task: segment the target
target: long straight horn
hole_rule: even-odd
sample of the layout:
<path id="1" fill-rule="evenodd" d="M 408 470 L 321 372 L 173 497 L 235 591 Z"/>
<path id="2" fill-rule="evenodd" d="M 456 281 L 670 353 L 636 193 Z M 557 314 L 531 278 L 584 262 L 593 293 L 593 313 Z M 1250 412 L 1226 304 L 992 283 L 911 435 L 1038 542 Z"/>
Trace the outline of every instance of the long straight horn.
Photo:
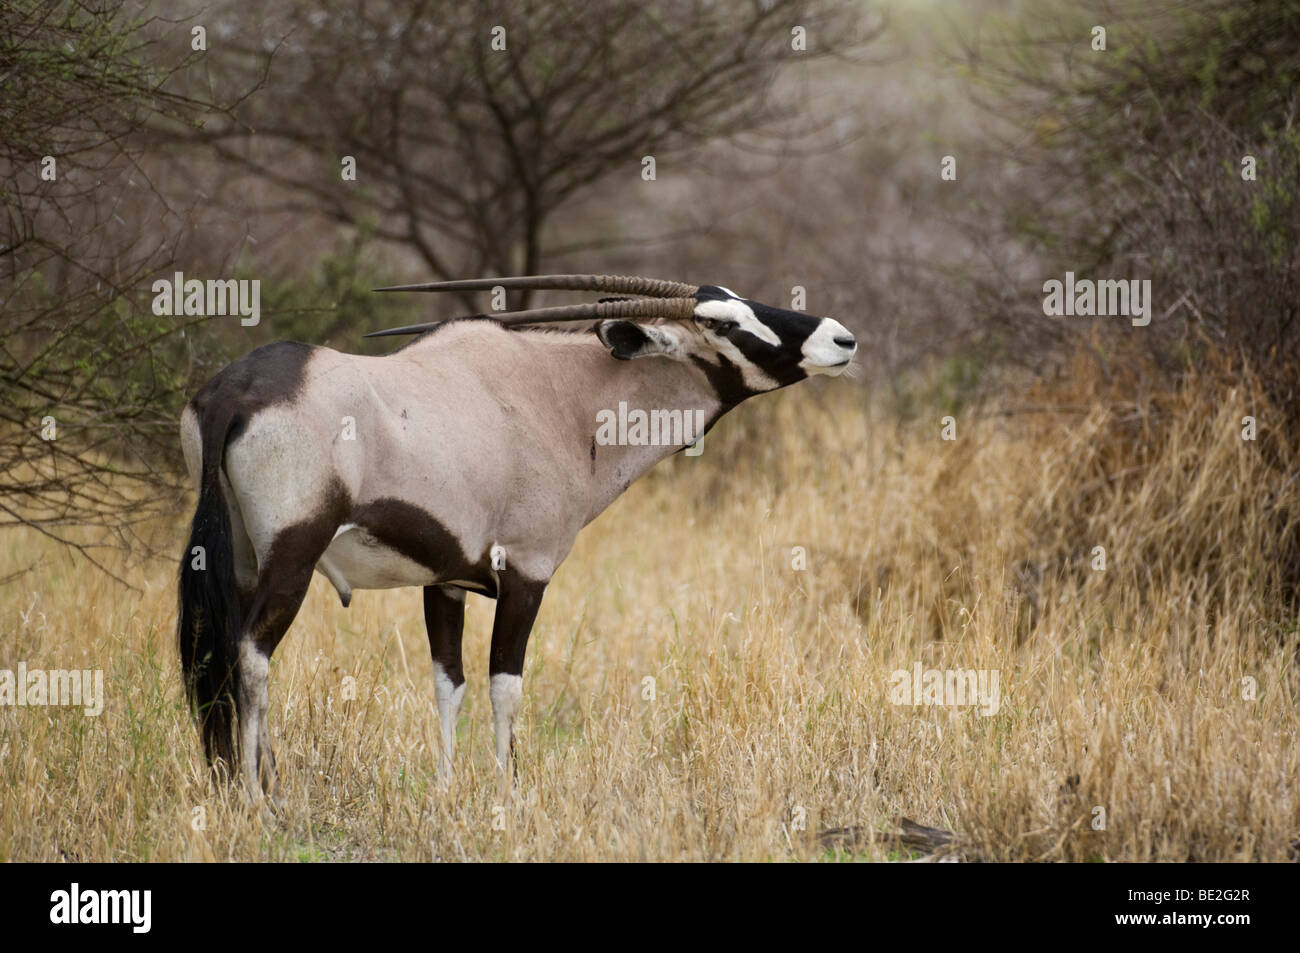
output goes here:
<path id="1" fill-rule="evenodd" d="M 490 315 L 477 315 L 473 317 L 487 317 L 508 325 L 587 320 L 644 318 L 691 319 L 697 302 L 694 297 L 675 297 L 671 298 L 645 298 L 544 308 Z M 367 333 L 365 337 L 374 337 L 423 333 L 442 325 L 443 320 Z"/>
<path id="2" fill-rule="evenodd" d="M 564 290 L 605 292 L 663 298 L 676 298 L 693 296 L 698 290 L 698 286 L 684 283 L 633 276 L 603 275 L 541 275 L 490 279 L 489 278 L 454 280 L 373 289 L 379 292 L 443 292 L 489 290 L 499 287 L 509 290 Z"/>

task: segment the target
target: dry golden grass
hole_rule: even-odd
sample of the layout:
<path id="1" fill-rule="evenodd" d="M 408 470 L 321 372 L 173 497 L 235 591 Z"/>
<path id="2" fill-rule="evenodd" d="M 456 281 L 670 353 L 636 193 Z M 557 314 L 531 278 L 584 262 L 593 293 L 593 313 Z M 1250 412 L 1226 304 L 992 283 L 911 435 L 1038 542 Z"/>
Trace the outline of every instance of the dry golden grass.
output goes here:
<path id="1" fill-rule="evenodd" d="M 0 578 L 42 557 L 41 567 L 0 589 L 0 667 L 103 668 L 109 698 L 98 719 L 72 709 L 0 708 L 0 860 L 761 860 L 899 857 L 896 845 L 859 836 L 832 848 L 816 835 L 829 828 L 887 829 L 898 814 L 957 832 L 965 858 L 1009 860 L 1287 860 L 1299 830 L 1296 629 L 1281 599 L 1293 525 L 1279 514 L 1300 512 L 1296 454 L 1278 438 L 1257 388 L 1192 382 L 1181 392 L 1126 405 L 1086 383 L 1059 387 L 1041 402 L 1079 404 L 1081 413 L 960 416 L 956 442 L 940 441 L 938 414 L 903 426 L 847 386 L 797 389 L 741 409 L 708 438 L 702 458 L 675 458 L 635 487 L 587 531 L 550 588 L 528 650 L 516 790 L 502 805 L 493 764 L 486 666 L 491 602 L 471 596 L 465 649 L 469 687 L 459 726 L 458 777 L 450 792 L 437 789 L 432 677 L 417 591 L 359 592 L 347 611 L 320 577 L 272 665 L 271 722 L 287 805 L 278 819 L 212 792 L 182 699 L 174 641 L 174 565 L 120 568 L 141 593 L 132 593 L 21 530 L 0 537 Z M 926 667 L 997 670 L 1002 696 L 999 712 L 890 704 L 890 674 L 921 661 Z M 1243 415 L 1260 418 L 1260 440 L 1240 439 Z M 792 570 L 791 546 L 807 548 L 807 569 Z M 1096 545 L 1106 547 L 1106 571 L 1090 568 Z M 346 675 L 356 678 L 357 700 L 343 701 Z M 1105 830 L 1093 830 L 1095 808 L 1105 809 Z"/>

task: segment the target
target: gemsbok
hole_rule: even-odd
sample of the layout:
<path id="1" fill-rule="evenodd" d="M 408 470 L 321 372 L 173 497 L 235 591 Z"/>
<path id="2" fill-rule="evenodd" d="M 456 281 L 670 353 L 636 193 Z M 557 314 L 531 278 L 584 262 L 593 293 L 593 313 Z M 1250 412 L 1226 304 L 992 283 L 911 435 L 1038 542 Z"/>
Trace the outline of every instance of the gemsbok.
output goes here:
<path id="1" fill-rule="evenodd" d="M 598 302 L 452 319 L 374 333 L 421 335 L 385 356 L 361 356 L 283 341 L 258 348 L 215 375 L 185 407 L 181 420 L 182 451 L 199 495 L 179 580 L 178 641 L 185 685 L 210 765 L 241 774 L 251 795 L 279 794 L 267 722 L 269 660 L 300 608 L 315 569 L 336 588 L 346 608 L 354 590 L 423 586 L 424 615 L 432 654 L 441 741 L 439 775 L 451 773 L 457 716 L 465 691 L 461 654 L 465 591 L 496 598 L 489 667 L 497 762 L 504 779 L 513 748 L 513 724 L 521 702 L 525 647 L 547 584 L 583 528 L 658 461 L 684 448 L 672 425 L 688 416 L 710 426 L 745 399 L 818 374 L 840 375 L 857 349 L 853 335 L 836 320 L 758 304 L 721 287 L 618 276 L 568 275 L 441 282 L 379 290 L 467 291 L 495 289 L 576 290 L 614 295 Z M 608 418 L 624 405 L 641 415 L 614 436 Z M 593 329 L 558 332 L 539 323 L 594 320 Z M 671 439 L 646 440 L 645 419 L 656 419 Z"/>

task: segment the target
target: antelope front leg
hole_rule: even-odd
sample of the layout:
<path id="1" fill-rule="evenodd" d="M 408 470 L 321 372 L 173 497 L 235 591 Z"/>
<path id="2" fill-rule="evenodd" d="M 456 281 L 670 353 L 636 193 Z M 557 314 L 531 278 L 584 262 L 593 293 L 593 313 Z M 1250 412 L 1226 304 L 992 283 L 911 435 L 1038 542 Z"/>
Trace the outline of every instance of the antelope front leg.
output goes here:
<path id="1" fill-rule="evenodd" d="M 465 592 L 451 587 L 429 586 L 424 588 L 424 613 L 434 668 L 435 694 L 441 737 L 439 764 L 439 779 L 444 786 L 450 783 L 453 766 L 457 722 L 465 690 L 461 651 L 463 631 Z"/>
<path id="2" fill-rule="evenodd" d="M 527 642 L 541 602 L 547 583 L 523 579 L 512 573 L 502 572 L 499 578 L 499 592 L 491 642 L 490 665 L 490 696 L 492 704 L 497 758 L 503 790 L 507 784 L 509 763 L 513 760 L 513 727 L 522 699 L 522 672 Z"/>

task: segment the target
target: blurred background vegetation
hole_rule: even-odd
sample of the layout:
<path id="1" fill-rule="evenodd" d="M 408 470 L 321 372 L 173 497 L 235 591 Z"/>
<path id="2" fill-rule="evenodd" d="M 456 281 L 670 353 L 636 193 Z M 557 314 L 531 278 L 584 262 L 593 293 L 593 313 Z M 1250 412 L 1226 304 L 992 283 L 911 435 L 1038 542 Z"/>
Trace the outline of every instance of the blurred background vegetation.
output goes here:
<path id="1" fill-rule="evenodd" d="M 794 286 L 806 287 L 808 310 L 835 315 L 860 335 L 865 393 L 884 397 L 900 419 L 977 410 L 995 393 L 1002 413 L 1067 403 L 1050 382 L 1065 380 L 1077 405 L 1128 407 L 1099 438 L 1135 448 L 1158 423 L 1148 397 L 1195 379 L 1206 394 L 1249 373 L 1278 407 L 1293 407 L 1297 362 L 1300 4 L 1286 0 L 1144 0 L 1140 2 L 867 0 L 535 0 L 466 4 L 445 0 L 169 4 L 16 0 L 0 10 L 0 191 L 6 215 L 0 246 L 0 523 L 31 523 L 49 532 L 95 520 L 119 535 L 182 494 L 174 425 L 185 398 L 227 361 L 269 340 L 294 339 L 376 354 L 393 346 L 360 338 L 377 327 L 483 307 L 473 301 L 372 295 L 369 288 L 398 281 L 550 271 L 625 272 L 729 285 L 756 299 L 788 306 Z M 172 275 L 261 280 L 262 324 L 246 329 L 234 318 L 156 318 L 149 309 L 151 280 Z M 1151 279 L 1155 316 L 1145 329 L 1120 318 L 1045 318 L 1042 283 L 1069 270 L 1082 277 Z M 1289 447 L 1297 418 L 1285 412 L 1263 425 Z M 956 181 L 940 179 L 943 157 L 955 157 Z M 495 25 L 505 26 L 506 52 L 491 49 Z M 46 416 L 58 421 L 57 440 L 40 439 Z M 344 155 L 356 159 L 355 182 L 340 175 Z M 655 157 L 655 179 L 643 179 L 643 157 Z M 1105 27 L 1105 50 L 1094 49 L 1095 26 Z M 41 177 L 50 156 L 58 177 Z"/>

